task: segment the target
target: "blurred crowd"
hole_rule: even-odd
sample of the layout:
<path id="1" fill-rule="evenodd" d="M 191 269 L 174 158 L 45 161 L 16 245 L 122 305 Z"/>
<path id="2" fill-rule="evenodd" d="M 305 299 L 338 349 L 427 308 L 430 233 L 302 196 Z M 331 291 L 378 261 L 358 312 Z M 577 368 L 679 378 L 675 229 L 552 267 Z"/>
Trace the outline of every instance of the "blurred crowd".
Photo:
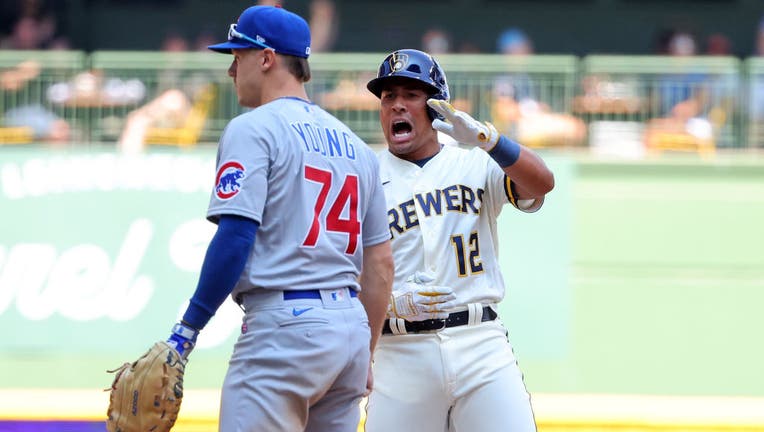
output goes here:
<path id="1" fill-rule="evenodd" d="M 736 115 L 732 100 L 737 97 L 734 83 L 719 82 L 720 78 L 699 70 L 653 77 L 650 89 L 639 88 L 638 77 L 614 73 L 591 73 L 581 77 L 577 94 L 564 106 L 553 106 L 536 74 L 515 70 L 493 76 L 490 94 L 490 117 L 501 131 L 525 143 L 541 147 L 575 147 L 610 140 L 615 132 L 621 141 L 627 135 L 635 136 L 637 152 L 663 148 L 711 149 Z M 125 151 L 138 151 L 145 145 L 146 137 L 155 126 L 180 127 L 199 104 L 200 95 L 209 95 L 209 76 L 185 80 L 192 85 L 177 85 L 178 79 L 159 86 L 150 95 L 141 81 L 103 77 L 101 71 L 91 70 L 51 87 L 48 92 L 49 103 L 63 104 L 74 95 L 73 90 L 85 88 L 104 90 L 106 95 L 119 91 L 122 104 L 135 106 L 122 121 L 117 142 Z M 53 0 L 19 0 L 3 2 L 0 7 L 0 50 L 45 50 L 70 49 L 61 2 Z M 733 43 L 726 34 L 714 32 L 701 39 L 693 30 L 678 27 L 663 29 L 654 36 L 654 45 L 644 53 L 681 59 L 703 56 L 734 57 Z M 71 128 L 59 114 L 44 104 L 13 105 L 3 104 L 1 128 L 31 127 L 34 140 L 61 142 L 71 138 Z M 378 102 L 364 87 L 374 71 L 339 76 L 333 86 L 315 95 L 328 109 L 375 110 Z M 337 40 L 341 17 L 333 0 L 310 0 L 308 17 L 313 35 L 312 52 L 332 52 Z M 203 28 L 192 31 L 167 25 L 157 49 L 166 52 L 186 52 L 203 51 L 215 40 L 219 29 Z M 410 45 L 435 55 L 486 53 L 475 44 L 465 41 L 456 42 L 451 32 L 441 25 L 422 29 L 421 38 Z M 523 27 L 510 25 L 496 33 L 494 53 L 522 62 L 536 54 L 532 36 Z M 29 61 L 0 70 L 0 86 L 6 101 L 39 74 L 40 65 Z M 764 121 L 764 83 L 753 82 L 751 86 L 750 117 Z M 751 56 L 764 56 L 764 22 L 762 18 L 761 24 L 751 31 L 755 49 Z M 454 106 L 469 111 L 476 109 L 472 100 L 452 90 Z M 646 111 L 648 105 L 652 116 L 636 122 L 618 122 Z M 285 1 L 259 0 L 260 4 L 289 4 Z"/>
<path id="2" fill-rule="evenodd" d="M 70 45 L 63 20 L 64 2 L 52 0 L 18 0 L 0 2 L 0 49 L 34 50 L 39 49 L 68 49 Z"/>

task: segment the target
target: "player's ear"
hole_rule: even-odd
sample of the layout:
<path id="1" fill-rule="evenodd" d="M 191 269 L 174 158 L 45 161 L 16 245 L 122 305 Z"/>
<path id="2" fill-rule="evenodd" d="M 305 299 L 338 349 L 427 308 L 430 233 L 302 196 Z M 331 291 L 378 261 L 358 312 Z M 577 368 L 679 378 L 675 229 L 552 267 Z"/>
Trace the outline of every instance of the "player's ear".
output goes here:
<path id="1" fill-rule="evenodd" d="M 260 64 L 262 69 L 265 70 L 269 69 L 275 64 L 277 60 L 277 56 L 275 52 L 272 48 L 266 48 L 261 50 L 262 54 L 260 58 Z"/>

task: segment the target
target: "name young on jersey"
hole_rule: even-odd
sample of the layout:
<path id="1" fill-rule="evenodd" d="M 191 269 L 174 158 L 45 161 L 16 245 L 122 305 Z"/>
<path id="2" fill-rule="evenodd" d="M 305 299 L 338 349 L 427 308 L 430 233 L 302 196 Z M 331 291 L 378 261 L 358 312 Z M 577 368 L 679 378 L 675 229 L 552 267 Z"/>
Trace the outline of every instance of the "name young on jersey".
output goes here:
<path id="1" fill-rule="evenodd" d="M 425 217 L 440 216 L 447 212 L 453 212 L 479 215 L 482 205 L 484 189 L 480 188 L 474 189 L 465 185 L 452 185 L 445 188 L 423 193 L 414 194 L 412 199 L 401 203 L 388 210 L 389 224 L 391 238 L 406 231 L 419 226 L 419 218 L 417 212 L 417 207 L 421 210 L 421 214 Z"/>
<path id="2" fill-rule="evenodd" d="M 303 142 L 305 146 L 304 150 L 308 152 L 318 153 L 326 157 L 342 157 L 351 160 L 356 160 L 356 153 L 352 137 L 345 131 L 339 131 L 333 128 L 325 127 L 315 123 L 313 124 L 306 122 L 294 122 L 290 124 L 295 133 Z"/>

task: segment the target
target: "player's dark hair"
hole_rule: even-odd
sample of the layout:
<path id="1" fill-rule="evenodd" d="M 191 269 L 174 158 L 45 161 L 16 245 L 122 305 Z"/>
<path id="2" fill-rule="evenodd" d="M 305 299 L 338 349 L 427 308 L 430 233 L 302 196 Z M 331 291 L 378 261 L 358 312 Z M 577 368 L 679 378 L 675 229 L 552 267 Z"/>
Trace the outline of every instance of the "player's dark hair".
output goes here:
<path id="1" fill-rule="evenodd" d="M 299 80 L 303 82 L 308 82 L 311 78 L 311 73 L 309 64 L 307 59 L 299 57 L 287 55 L 283 55 L 288 71 Z"/>

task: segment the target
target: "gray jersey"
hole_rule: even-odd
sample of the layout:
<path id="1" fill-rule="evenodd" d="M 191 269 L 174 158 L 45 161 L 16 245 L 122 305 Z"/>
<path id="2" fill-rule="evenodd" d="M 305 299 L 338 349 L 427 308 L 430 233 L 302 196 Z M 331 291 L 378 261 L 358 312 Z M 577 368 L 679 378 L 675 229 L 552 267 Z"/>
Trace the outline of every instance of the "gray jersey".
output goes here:
<path id="1" fill-rule="evenodd" d="M 222 214 L 240 215 L 260 222 L 255 243 L 241 277 L 233 291 L 233 295 L 259 288 L 285 290 L 320 289 L 348 287 L 360 289 L 357 279 L 361 269 L 363 247 L 378 244 L 389 239 L 384 193 L 382 189 L 377 158 L 368 146 L 342 123 L 316 105 L 297 98 L 280 98 L 233 119 L 227 126 L 221 138 L 218 151 L 216 180 L 207 215 L 215 223 Z"/>

